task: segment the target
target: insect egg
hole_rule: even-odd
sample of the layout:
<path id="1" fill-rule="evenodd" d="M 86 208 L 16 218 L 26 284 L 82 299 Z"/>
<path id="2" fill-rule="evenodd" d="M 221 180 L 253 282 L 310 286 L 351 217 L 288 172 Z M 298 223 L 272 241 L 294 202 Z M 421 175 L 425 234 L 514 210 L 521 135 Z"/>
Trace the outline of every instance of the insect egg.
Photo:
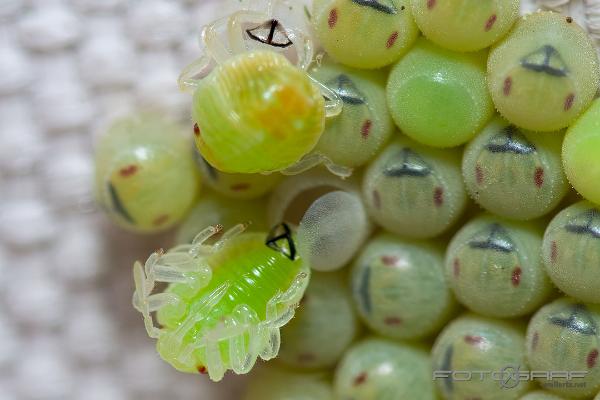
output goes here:
<path id="1" fill-rule="evenodd" d="M 519 399 L 520 400 L 565 400 L 565 398 L 561 397 L 558 396 L 549 392 L 538 390 L 539 391 L 531 392 L 529 393 Z"/>
<path id="2" fill-rule="evenodd" d="M 431 365 L 428 353 L 419 347 L 378 338 L 367 338 L 351 347 L 336 368 L 334 382 L 334 391 L 338 399 L 354 399 L 358 400 L 389 399 L 433 400 L 437 398 L 431 375 Z"/>
<path id="3" fill-rule="evenodd" d="M 333 367 L 358 334 L 358 320 L 353 308 L 352 300 L 345 281 L 345 275 L 341 273 L 330 273 L 314 272 L 294 319 L 281 330 L 281 348 L 277 360 L 291 367 L 306 370 Z"/>
<path id="4" fill-rule="evenodd" d="M 330 271 L 341 268 L 349 262 L 369 235 L 371 226 L 356 183 L 353 179 L 343 180 L 319 168 L 305 173 L 287 178 L 276 188 L 269 199 L 268 218 L 271 225 L 276 224 L 283 221 L 297 228 L 298 250 L 313 270 Z"/>
<path id="5" fill-rule="evenodd" d="M 374 156 L 393 134 L 394 130 L 394 125 L 387 108 L 385 89 L 385 75 L 378 71 L 363 71 L 350 68 L 334 63 L 327 59 L 309 73 L 339 95 L 344 104 L 343 110 L 339 116 L 327 120 L 325 130 L 314 151 L 330 160 L 335 164 L 349 168 L 353 168 L 361 166 L 368 162 Z"/>
<path id="6" fill-rule="evenodd" d="M 282 179 L 282 175 L 278 173 L 264 174 L 230 174 L 221 172 L 210 165 L 198 152 L 194 150 L 198 166 L 206 184 L 216 192 L 226 197 L 245 200 L 258 198 L 270 192 Z"/>
<path id="7" fill-rule="evenodd" d="M 413 19 L 409 2 L 405 0 L 313 0 L 312 19 L 316 35 L 328 54 L 340 63 L 353 67 L 370 69 L 383 67 L 396 61 L 405 54 L 418 37 L 419 31 Z"/>
<path id="8" fill-rule="evenodd" d="M 456 308 L 456 303 L 444 276 L 443 257 L 441 249 L 426 243 L 404 240 L 388 234 L 383 234 L 377 236 L 368 243 L 356 259 L 351 272 L 353 298 L 357 309 L 364 322 L 374 331 L 381 335 L 395 339 L 413 339 L 425 337 L 433 333 L 449 320 Z"/>
<path id="9" fill-rule="evenodd" d="M 291 371 L 269 363 L 258 371 L 249 382 L 242 400 L 334 400 L 333 389 L 331 384 L 323 372 L 307 373 L 300 373 Z"/>
<path id="10" fill-rule="evenodd" d="M 541 308 L 530 321 L 527 330 L 527 357 L 531 369 L 537 371 L 579 371 L 584 372 L 585 376 L 569 380 L 555 375 L 552 379 L 539 378 L 540 383 L 549 391 L 572 398 L 587 398 L 595 394 L 600 388 L 600 366 L 599 359 L 600 339 L 598 329 L 600 322 L 600 306 L 582 303 L 569 298 L 561 298 Z"/>
<path id="11" fill-rule="evenodd" d="M 544 236 L 543 249 L 543 257 L 548 274 L 558 288 L 568 295 L 585 302 L 600 303 L 600 208 L 586 201 L 581 201 L 560 212 L 549 225 Z"/>
<path id="12" fill-rule="evenodd" d="M 442 48 L 422 38 L 415 45 L 392 69 L 389 77 L 387 89 L 388 104 L 393 118 L 402 132 L 417 141 L 433 147 L 454 147 L 465 143 L 477 134 L 493 114 L 493 105 L 486 85 L 484 53 L 456 53 Z"/>
<path id="13" fill-rule="evenodd" d="M 389 144 L 377 158 L 367 167 L 363 180 L 363 198 L 370 215 L 376 222 L 387 230 L 402 236 L 414 238 L 430 238 L 441 234 L 457 221 L 466 207 L 467 198 L 460 171 L 460 153 L 456 150 L 442 150 L 428 147 L 415 142 L 405 137 L 400 137 Z"/>
<path id="14" fill-rule="evenodd" d="M 97 200 L 114 222 L 129 230 L 146 233 L 162 231 L 171 227 L 182 219 L 194 202 L 200 188 L 200 178 L 195 168 L 189 142 L 182 134 L 179 126 L 167 120 L 148 114 L 141 114 L 116 121 L 104 136 L 98 142 L 95 155 L 95 187 Z"/>
<path id="15" fill-rule="evenodd" d="M 260 232 L 244 232 L 245 226 L 239 225 L 228 231 L 213 245 L 207 245 L 206 240 L 220 231 L 221 227 L 210 227 L 200 232 L 192 244 L 178 246 L 165 253 L 161 251 L 152 254 L 143 267 L 138 261 L 134 266 L 135 290 L 133 301 L 135 308 L 143 314 L 146 328 L 150 337 L 157 339 L 157 349 L 162 358 L 181 371 L 193 373 L 208 373 L 212 380 L 220 381 L 229 368 L 239 374 L 248 373 L 259 357 L 266 360 L 276 357 L 280 343 L 279 329 L 291 319 L 308 283 L 310 269 L 297 253 L 295 239 L 288 225 L 282 224 L 275 227 L 268 235 Z M 157 294 L 152 293 L 157 282 L 170 283 L 166 290 Z M 154 326 L 153 311 L 161 328 Z"/>
<path id="16" fill-rule="evenodd" d="M 552 286 L 544 268 L 539 250 L 542 242 L 542 234 L 534 224 L 508 221 L 494 216 L 484 215 L 471 220 L 454 236 L 448 248 L 446 258 L 446 272 L 451 287 L 460 302 L 479 314 L 496 317 L 515 317 L 527 314 L 543 304 L 552 291 Z"/>
<path id="17" fill-rule="evenodd" d="M 586 32 L 576 24 L 568 21 L 563 15 L 550 12 L 540 12 L 522 17 L 510 34 L 491 51 L 488 60 L 488 82 L 490 91 L 497 109 L 508 121 L 522 128 L 537 131 L 555 131 L 570 125 L 592 102 L 600 82 L 600 67 L 595 47 Z"/>
<path id="18" fill-rule="evenodd" d="M 488 47 L 507 33 L 519 15 L 519 0 L 494 0 L 490 1 L 472 0 L 447 0 L 443 1 L 431 0 L 412 0 L 413 13 L 418 26 L 428 39 L 443 47 L 456 51 L 476 51 Z"/>
<path id="19" fill-rule="evenodd" d="M 589 200 L 600 205 L 600 185 L 597 184 L 600 180 L 600 167 L 598 161 L 600 158 L 600 133 L 598 129 L 598 124 L 600 120 L 600 101 L 596 100 L 585 114 L 580 118 L 570 127 L 564 140 L 562 152 L 565 171 L 570 182 L 575 188 L 580 193 Z"/>
<path id="20" fill-rule="evenodd" d="M 504 385 L 490 373 L 482 375 L 478 371 L 491 371 L 504 374 L 515 370 L 526 369 L 526 362 L 523 350 L 525 343 L 524 334 L 519 326 L 513 323 L 477 316 L 473 314 L 466 314 L 450 323 L 437 338 L 432 350 L 433 371 L 450 372 L 440 376 L 435 381 L 440 392 L 446 400 L 457 400 L 483 398 L 490 400 L 516 400 L 529 389 L 529 382 L 512 378 L 506 380 Z M 472 379 L 467 379 L 460 371 L 472 372 Z"/>
<path id="21" fill-rule="evenodd" d="M 545 215 L 556 207 L 568 192 L 568 185 L 562 167 L 560 152 L 563 135 L 559 133 L 548 135 L 542 135 L 520 129 L 499 118 L 495 118 L 484 128 L 483 132 L 467 145 L 464 153 L 462 167 L 465 184 L 472 198 L 483 207 L 495 214 L 513 219 L 528 220 Z"/>

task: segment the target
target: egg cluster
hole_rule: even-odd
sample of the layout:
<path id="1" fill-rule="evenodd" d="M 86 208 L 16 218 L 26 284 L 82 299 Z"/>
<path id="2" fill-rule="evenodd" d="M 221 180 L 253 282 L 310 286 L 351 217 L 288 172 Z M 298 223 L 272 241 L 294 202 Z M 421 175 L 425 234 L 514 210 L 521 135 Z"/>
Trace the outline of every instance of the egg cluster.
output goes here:
<path id="1" fill-rule="evenodd" d="M 98 145 L 96 170 L 98 199 L 118 225 L 137 232 L 159 232 L 181 222 L 174 248 L 153 253 L 145 263 L 136 262 L 134 303 L 162 357 L 180 371 L 205 374 L 218 382 L 228 370 L 247 374 L 259 359 L 272 360 L 250 383 L 246 399 L 400 399 L 492 400 L 592 398 L 600 389 L 600 103 L 593 100 L 600 85 L 600 65 L 592 41 L 572 18 L 545 11 L 518 17 L 519 0 L 314 0 L 311 8 L 302 9 L 270 0 L 264 9 L 245 8 L 204 28 L 201 37 L 205 53 L 183 71 L 178 84 L 193 95 L 192 126 L 186 130 L 155 115 L 142 114 L 116 123 Z M 302 12 L 304 24 L 291 16 Z"/>

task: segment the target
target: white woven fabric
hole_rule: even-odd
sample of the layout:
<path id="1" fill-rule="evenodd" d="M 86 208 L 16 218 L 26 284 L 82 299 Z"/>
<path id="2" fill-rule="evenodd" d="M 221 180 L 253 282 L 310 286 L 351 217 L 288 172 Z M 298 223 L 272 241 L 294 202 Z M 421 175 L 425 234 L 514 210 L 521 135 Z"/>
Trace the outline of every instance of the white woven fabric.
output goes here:
<path id="1" fill-rule="evenodd" d="M 0 0 L 0 391 L 2 399 L 43 400 L 202 399 L 238 399 L 238 378 L 229 378 L 217 387 L 202 377 L 177 373 L 159 359 L 138 315 L 129 304 L 132 292 L 131 264 L 163 243 L 166 237 L 140 238 L 116 230 L 94 209 L 91 199 L 92 149 L 93 139 L 112 118 L 142 106 L 187 120 L 189 97 L 180 93 L 175 82 L 181 67 L 196 58 L 196 33 L 202 25 L 229 12 L 238 0 L 148 0 Z M 600 0 L 532 0 L 523 2 L 524 13 L 545 6 L 568 13 L 600 39 Z"/>

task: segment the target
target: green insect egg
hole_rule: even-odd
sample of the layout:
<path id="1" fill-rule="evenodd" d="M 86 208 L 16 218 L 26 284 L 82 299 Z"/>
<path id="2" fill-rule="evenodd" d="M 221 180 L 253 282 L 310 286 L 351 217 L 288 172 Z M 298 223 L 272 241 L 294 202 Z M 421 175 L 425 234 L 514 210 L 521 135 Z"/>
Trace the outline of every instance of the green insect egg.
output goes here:
<path id="1" fill-rule="evenodd" d="M 363 178 L 363 197 L 370 215 L 376 222 L 387 230 L 402 236 L 416 238 L 430 238 L 441 234 L 454 224 L 462 214 L 467 204 L 467 197 L 460 170 L 460 152 L 456 150 L 443 150 L 431 148 L 415 142 L 405 137 L 400 137 L 395 140 L 368 166 Z"/>
<path id="2" fill-rule="evenodd" d="M 192 116 L 198 127 L 195 133 L 196 144 L 203 157 L 216 169 L 229 173 L 253 173 L 277 171 L 293 165 L 314 148 L 324 130 L 325 118 L 325 101 L 319 89 L 304 72 L 294 66 L 282 55 L 270 51 L 260 50 L 234 56 L 218 66 L 205 78 L 199 82 L 193 98 Z"/>
<path id="3" fill-rule="evenodd" d="M 411 51 L 394 66 L 389 77 L 387 89 L 388 104 L 393 118 L 402 132 L 419 142 L 434 147 L 453 147 L 466 143 L 480 131 L 493 114 L 493 104 L 486 85 L 485 68 L 485 56 L 484 52 L 463 54 L 455 53 L 437 46 L 424 39 L 419 39 Z"/>
<path id="4" fill-rule="evenodd" d="M 549 392 L 540 390 L 535 390 L 537 391 L 531 392 L 520 398 L 518 399 L 521 400 L 567 400 L 564 398 L 556 395 Z"/>
<path id="5" fill-rule="evenodd" d="M 380 71 L 361 71 L 342 66 L 327 60 L 318 67 L 311 71 L 311 75 L 326 85 L 330 89 L 337 93 L 343 102 L 343 110 L 339 116 L 327 120 L 325 130 L 314 151 L 337 165 L 349 168 L 359 167 L 371 160 L 394 133 L 394 124 L 388 111 L 385 92 L 385 83 L 386 75 Z"/>
<path id="6" fill-rule="evenodd" d="M 418 37 L 419 31 L 413 19 L 409 1 L 405 0 L 313 0 L 312 19 L 315 34 L 328 54 L 340 63 L 356 68 L 370 69 L 383 67 L 396 61 L 406 53 Z"/>
<path id="7" fill-rule="evenodd" d="M 515 317 L 527 314 L 540 307 L 552 292 L 552 286 L 544 268 L 540 252 L 542 241 L 542 234 L 535 224 L 509 221 L 496 216 L 484 215 L 471 220 L 454 236 L 447 250 L 445 266 L 450 285 L 459 301 L 464 305 L 479 314 L 495 317 Z"/>
<path id="8" fill-rule="evenodd" d="M 150 337 L 157 339 L 157 349 L 162 358 L 178 370 L 193 373 L 208 373 L 212 380 L 219 381 L 229 369 L 239 374 L 248 373 L 259 357 L 266 360 L 276 357 L 280 344 L 279 329 L 291 319 L 308 283 L 310 269 L 297 254 L 295 240 L 289 227 L 283 224 L 275 227 L 270 233 L 243 232 L 245 227 L 241 224 L 228 231 L 213 245 L 206 244 L 207 239 L 220 232 L 220 227 L 210 227 L 200 232 L 191 245 L 181 245 L 165 253 L 160 251 L 151 255 L 144 265 L 138 262 L 134 265 L 135 290 L 133 301 L 135 308 L 143 314 L 146 328 Z M 170 285 L 162 292 L 152 294 L 157 282 L 166 282 Z M 160 327 L 153 326 L 153 312 Z"/>
<path id="9" fill-rule="evenodd" d="M 176 240 L 176 244 L 188 244 L 192 243 L 198 232 L 207 226 L 212 226 L 220 224 L 224 226 L 234 226 L 240 221 L 245 221 L 248 225 L 247 230 L 254 232 L 263 232 L 268 231 L 269 226 L 266 221 L 267 211 L 264 199 L 246 200 L 232 199 L 213 192 L 204 191 L 199 200 L 182 222 L 181 226 L 177 229 Z M 218 239 L 217 235 L 211 240 Z"/>
<path id="10" fill-rule="evenodd" d="M 568 295 L 585 302 L 600 303 L 600 208 L 586 201 L 581 201 L 560 212 L 552 221 L 548 227 L 544 236 L 543 247 L 543 257 L 548 275 L 559 289 Z"/>
<path id="11" fill-rule="evenodd" d="M 479 316 L 472 314 L 467 314 L 455 320 L 444 329 L 435 342 L 432 352 L 434 379 L 440 392 L 445 400 L 483 399 L 490 400 L 516 400 L 528 390 L 529 382 L 519 381 L 509 375 L 519 370 L 528 370 L 524 354 L 525 338 L 521 329 L 512 323 Z M 494 379 L 491 373 L 500 374 L 502 379 Z"/>
<path id="12" fill-rule="evenodd" d="M 563 137 L 561 133 L 545 135 L 522 130 L 500 118 L 495 118 L 484 128 L 483 132 L 470 142 L 465 149 L 462 166 L 465 183 L 472 198 L 483 207 L 495 214 L 512 219 L 527 220 L 537 218 L 550 212 L 557 206 L 568 192 L 568 184 L 562 166 L 560 151 Z"/>
<path id="13" fill-rule="evenodd" d="M 477 51 L 490 46 L 504 36 L 510 29 L 519 15 L 520 0 L 493 0 L 489 1 L 473 0 L 412 0 L 413 13 L 418 26 L 428 39 L 443 47 L 456 51 Z"/>
<path id="14" fill-rule="evenodd" d="M 376 333 L 394 339 L 410 339 L 421 338 L 432 334 L 443 326 L 451 317 L 456 308 L 456 302 L 444 275 L 442 250 L 431 244 L 403 240 L 390 234 L 381 234 L 372 239 L 364 248 L 355 261 L 351 272 L 352 286 L 352 293 L 356 307 L 363 321 Z"/>
<path id="15" fill-rule="evenodd" d="M 490 52 L 488 63 L 488 83 L 496 108 L 510 122 L 520 127 L 535 131 L 554 131 L 569 126 L 592 102 L 600 82 L 600 68 L 595 47 L 585 31 L 569 18 L 553 12 L 539 12 L 521 18 L 512 32 Z"/>
<path id="16" fill-rule="evenodd" d="M 95 190 L 97 201 L 115 223 L 129 230 L 142 233 L 152 233 L 166 230 L 180 221 L 192 206 L 200 189 L 200 177 L 196 170 L 188 139 L 181 134 L 181 128 L 176 124 L 160 117 L 148 114 L 140 114 L 117 120 L 99 140 L 95 150 Z"/>
<path id="17" fill-rule="evenodd" d="M 315 169 L 305 173 L 287 178 L 271 194 L 268 207 L 268 220 L 271 225 L 285 222 L 297 228 L 298 250 L 312 269 L 320 271 L 331 271 L 339 269 L 348 264 L 367 238 L 371 231 L 371 226 L 366 209 L 362 201 L 358 184 L 354 179 L 343 180 L 321 169 Z"/>
<path id="18" fill-rule="evenodd" d="M 335 273 L 324 273 L 316 272 L 311 276 L 311 280 L 293 320 L 281 330 L 281 347 L 278 360 L 288 366 L 304 370 L 309 369 L 329 368 L 334 366 L 358 334 L 358 320 L 354 310 L 351 296 L 347 288 L 345 274 Z"/>
<path id="19" fill-rule="evenodd" d="M 600 160 L 600 100 L 596 100 L 585 114 L 580 118 L 570 127 L 564 140 L 562 152 L 564 169 L 570 182 L 579 193 L 587 199 L 597 204 L 600 204 L 600 164 L 597 160 Z"/>
<path id="20" fill-rule="evenodd" d="M 243 400 L 334 400 L 333 387 L 323 373 L 298 373 L 274 366 L 271 363 L 259 369 L 251 378 L 246 388 Z"/>
<path id="21" fill-rule="evenodd" d="M 600 366 L 598 362 L 600 340 L 598 329 L 600 322 L 600 306 L 581 303 L 573 299 L 567 298 L 561 298 L 541 308 L 530 321 L 527 330 L 527 356 L 531 369 L 537 371 L 565 371 L 578 372 L 578 377 L 574 376 L 570 379 L 554 375 L 552 379 L 538 378 L 541 385 L 547 390 L 569 398 L 589 398 L 600 390 Z"/>
<path id="22" fill-rule="evenodd" d="M 197 152 L 195 152 L 197 163 L 204 181 L 207 185 L 216 192 L 222 195 L 233 199 L 250 200 L 259 198 L 269 193 L 281 180 L 283 176 L 279 173 L 261 174 L 231 174 L 222 172 L 213 167 Z"/>
<path id="23" fill-rule="evenodd" d="M 431 377 L 431 365 L 428 353 L 419 347 L 378 338 L 368 338 L 351 347 L 338 365 L 335 372 L 334 385 L 335 394 L 337 399 L 369 400 L 378 399 L 394 399 L 433 400 L 437 399 L 434 386 Z"/>

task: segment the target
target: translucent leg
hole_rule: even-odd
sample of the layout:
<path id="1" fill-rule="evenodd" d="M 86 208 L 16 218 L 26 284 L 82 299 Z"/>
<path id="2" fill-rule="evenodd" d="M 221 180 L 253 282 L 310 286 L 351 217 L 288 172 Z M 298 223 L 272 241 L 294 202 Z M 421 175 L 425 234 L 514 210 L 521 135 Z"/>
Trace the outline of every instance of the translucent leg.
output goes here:
<path id="1" fill-rule="evenodd" d="M 212 57 L 217 64 L 222 64 L 233 55 L 229 42 L 224 42 L 220 39 L 225 35 L 225 39 L 227 39 L 227 32 L 231 16 L 228 17 L 222 18 L 206 26 L 202 31 L 200 38 L 200 43 Z"/>
<path id="2" fill-rule="evenodd" d="M 322 94 L 325 99 L 325 103 L 326 117 L 330 118 L 338 116 L 341 112 L 343 108 L 343 102 L 336 92 L 332 90 L 322 83 L 309 75 L 309 77 L 313 82 L 314 84 L 318 86 Z"/>
<path id="3" fill-rule="evenodd" d="M 184 68 L 178 79 L 178 84 L 181 91 L 193 93 L 197 88 L 202 78 L 203 78 L 211 71 L 214 66 L 211 57 L 207 54 L 205 54 Z"/>
<path id="4" fill-rule="evenodd" d="M 353 172 L 353 169 L 335 164 L 327 157 L 318 153 L 313 153 L 306 156 L 297 163 L 280 172 L 284 175 L 296 175 L 307 171 L 320 165 L 324 165 L 331 173 L 345 179 L 351 176 Z"/>
<path id="5" fill-rule="evenodd" d="M 132 302 L 134 307 L 143 314 L 146 329 L 150 337 L 159 338 L 161 330 L 154 325 L 151 314 L 166 305 L 176 305 L 180 300 L 178 296 L 168 293 L 152 294 L 157 282 L 176 283 L 184 283 L 196 286 L 204 286 L 210 278 L 211 272 L 210 268 L 198 259 L 202 252 L 198 250 L 203 242 L 220 230 L 219 226 L 207 228 L 199 234 L 191 248 L 179 247 L 165 254 L 161 249 L 151 255 L 143 266 L 140 262 L 135 262 L 133 271 L 135 286 Z"/>

